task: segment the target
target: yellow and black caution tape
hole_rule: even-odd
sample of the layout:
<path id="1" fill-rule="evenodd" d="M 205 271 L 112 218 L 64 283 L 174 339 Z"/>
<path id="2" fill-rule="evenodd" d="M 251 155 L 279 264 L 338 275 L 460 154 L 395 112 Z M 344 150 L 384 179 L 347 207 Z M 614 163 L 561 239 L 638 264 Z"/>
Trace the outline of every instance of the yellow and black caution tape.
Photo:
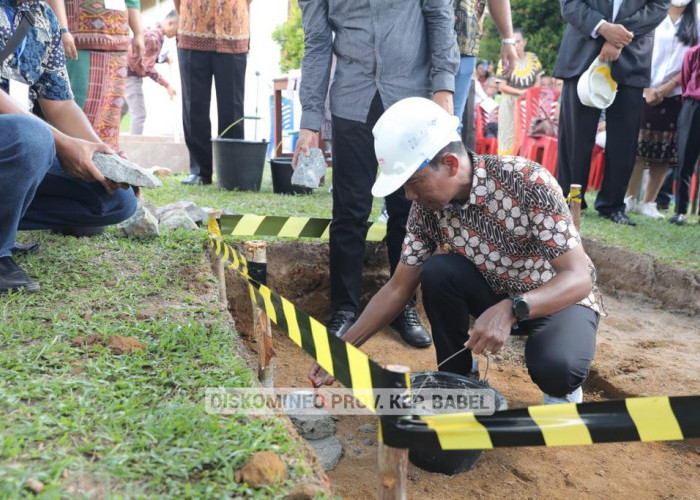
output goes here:
<path id="1" fill-rule="evenodd" d="M 375 398 L 371 390 L 377 388 L 385 389 L 407 387 L 407 378 L 405 374 L 399 374 L 386 370 L 373 361 L 362 351 L 341 339 L 329 334 L 325 326 L 317 320 L 300 310 L 289 301 L 277 294 L 268 287 L 252 279 L 248 273 L 248 264 L 238 250 L 221 241 L 217 234 L 218 228 L 213 228 L 211 220 L 209 226 L 211 247 L 221 259 L 229 263 L 229 268 L 236 270 L 248 279 L 251 298 L 284 333 L 293 341 L 316 360 L 322 368 L 347 387 L 354 389 L 355 396 L 370 410 L 375 411 Z"/>
<path id="2" fill-rule="evenodd" d="M 220 221 L 222 233 L 235 236 L 271 236 L 291 238 L 311 238 L 328 240 L 329 238 L 331 220 L 322 218 L 275 216 L 263 216 L 248 214 L 244 215 L 222 215 Z M 386 233 L 386 224 L 375 222 L 369 225 L 366 241 L 382 241 Z"/>
<path id="3" fill-rule="evenodd" d="M 572 188 L 569 193 L 566 199 L 567 204 L 570 204 L 572 201 L 578 203 L 582 203 L 582 193 L 581 189 L 577 188 Z"/>
<path id="4" fill-rule="evenodd" d="M 585 445 L 599 443 L 634 441 L 655 441 L 678 440 L 700 437 L 700 396 L 679 396 L 675 397 L 642 397 L 589 403 L 546 405 L 505 411 L 487 416 L 477 416 L 465 413 L 392 419 L 382 418 L 382 431 L 385 443 L 391 446 L 451 450 L 478 449 L 488 449 L 496 447 Z"/>
<path id="5" fill-rule="evenodd" d="M 477 416 L 471 413 L 460 413 L 429 416 L 381 417 L 381 437 L 388 446 L 450 450 L 487 449 L 496 447 L 581 445 L 606 442 L 679 440 L 700 437 L 700 396 L 679 396 L 675 397 L 646 397 L 589 403 L 536 406 L 506 411 L 487 416 Z M 217 255 L 248 279 L 251 298 L 285 334 L 310 355 L 329 373 L 344 385 L 353 389 L 356 397 L 368 408 L 376 413 L 382 413 L 375 406 L 375 397 L 371 390 L 409 387 L 410 374 L 400 374 L 384 369 L 355 347 L 339 338 L 329 334 L 325 326 L 264 285 L 249 277 L 246 259 L 237 250 L 221 241 L 221 233 L 216 221 L 209 221 L 211 245 Z"/>

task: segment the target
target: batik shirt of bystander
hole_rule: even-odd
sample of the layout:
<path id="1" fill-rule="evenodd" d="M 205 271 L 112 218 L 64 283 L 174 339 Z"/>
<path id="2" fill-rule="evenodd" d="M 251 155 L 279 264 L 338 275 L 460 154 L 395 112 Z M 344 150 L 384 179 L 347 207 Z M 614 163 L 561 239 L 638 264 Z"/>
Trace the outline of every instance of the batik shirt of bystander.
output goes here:
<path id="1" fill-rule="evenodd" d="M 58 22 L 52 10 L 44 3 L 37 0 L 29 0 L 17 6 L 16 0 L 0 0 L 4 7 L 0 11 L 0 48 L 3 47 L 21 21 L 22 12 L 29 10 L 34 14 L 35 25 L 15 52 L 8 57 L 0 67 L 0 80 L 11 79 L 30 85 L 29 97 L 33 103 L 39 97 L 46 99 L 60 101 L 73 99 L 65 64 L 65 55 L 61 39 Z"/>

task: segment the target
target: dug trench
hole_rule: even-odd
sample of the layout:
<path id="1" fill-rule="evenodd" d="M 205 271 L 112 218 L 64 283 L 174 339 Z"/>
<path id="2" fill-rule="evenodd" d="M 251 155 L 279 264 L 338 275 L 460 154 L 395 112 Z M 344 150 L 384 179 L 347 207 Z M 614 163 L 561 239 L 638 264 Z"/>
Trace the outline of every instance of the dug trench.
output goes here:
<path id="1" fill-rule="evenodd" d="M 584 387 L 585 402 L 632 396 L 700 394 L 700 323 L 700 276 L 665 266 L 652 259 L 594 242 L 585 242 L 587 250 L 597 267 L 608 316 L 602 319 L 597 338 L 597 350 L 591 373 Z M 407 493 L 409 498 L 591 498 L 700 498 L 700 439 L 680 442 L 595 444 L 591 446 L 504 448 L 485 451 L 472 471 L 452 476 L 426 472 L 409 464 Z M 322 243 L 274 242 L 268 245 L 267 285 L 307 313 L 323 322 L 329 314 L 328 246 Z M 333 494 L 348 498 L 370 498 L 376 495 L 378 477 L 376 419 L 369 416 L 338 416 L 336 436 L 345 450 L 338 467 L 327 473 Z M 489 382 L 506 396 L 510 409 L 540 404 L 542 394 L 529 378 L 523 357 L 524 341 L 513 336 L 504 350 L 490 361 Z M 434 349 L 415 349 L 404 344 L 393 330 L 386 329 L 375 336 L 361 348 L 376 362 L 408 365 L 414 371 L 435 369 Z M 307 375 L 312 359 L 273 325 L 275 359 L 274 386 L 310 389 Z M 234 271 L 226 271 L 228 304 L 241 337 L 251 351 L 257 350 L 252 334 L 252 309 L 246 282 Z M 368 244 L 364 270 L 364 304 L 387 279 L 385 250 L 381 244 Z"/>

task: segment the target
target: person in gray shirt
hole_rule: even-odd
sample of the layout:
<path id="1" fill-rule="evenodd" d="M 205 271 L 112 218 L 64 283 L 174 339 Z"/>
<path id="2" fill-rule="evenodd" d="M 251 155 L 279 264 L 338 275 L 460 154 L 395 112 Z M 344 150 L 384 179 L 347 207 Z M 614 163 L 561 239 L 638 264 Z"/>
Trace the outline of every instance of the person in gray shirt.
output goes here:
<path id="1" fill-rule="evenodd" d="M 332 315 L 327 325 L 330 332 L 340 336 L 354 323 L 359 307 L 366 235 L 372 204 L 371 187 L 377 174 L 377 159 L 374 152 L 372 128 L 385 109 L 403 98 L 415 96 L 431 98 L 451 113 L 455 76 L 460 63 L 454 28 L 455 18 L 451 0 L 299 0 L 305 37 L 300 94 L 302 112 L 299 138 L 293 161 L 294 166 L 299 152 L 309 155 L 309 148 L 317 143 L 329 81 L 332 55 L 337 56 L 337 66 L 330 92 L 333 144 L 333 215 L 330 230 L 330 264 Z M 386 241 L 392 274 L 399 260 L 410 203 L 400 189 L 386 198 L 388 218 Z M 414 299 L 391 324 L 408 344 L 426 348 L 433 341 L 416 314 Z"/>

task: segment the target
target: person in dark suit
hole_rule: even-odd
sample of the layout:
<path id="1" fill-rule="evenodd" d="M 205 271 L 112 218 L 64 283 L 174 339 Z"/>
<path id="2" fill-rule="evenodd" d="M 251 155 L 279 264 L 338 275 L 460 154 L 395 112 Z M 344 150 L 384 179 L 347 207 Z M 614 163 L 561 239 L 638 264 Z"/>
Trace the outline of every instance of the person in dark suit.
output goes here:
<path id="1" fill-rule="evenodd" d="M 577 95 L 577 81 L 597 56 L 603 62 L 610 62 L 613 79 L 619 84 L 614 103 L 606 110 L 607 134 L 604 182 L 594 204 L 601 216 L 620 224 L 636 225 L 625 213 L 624 206 L 625 191 L 634 166 L 643 89 L 649 85 L 654 30 L 667 14 L 670 0 L 560 0 L 562 15 L 567 23 L 553 75 L 564 80 L 560 112 L 557 178 L 566 196 L 571 183 L 587 186 L 592 151 L 601 110 L 583 105 Z"/>

